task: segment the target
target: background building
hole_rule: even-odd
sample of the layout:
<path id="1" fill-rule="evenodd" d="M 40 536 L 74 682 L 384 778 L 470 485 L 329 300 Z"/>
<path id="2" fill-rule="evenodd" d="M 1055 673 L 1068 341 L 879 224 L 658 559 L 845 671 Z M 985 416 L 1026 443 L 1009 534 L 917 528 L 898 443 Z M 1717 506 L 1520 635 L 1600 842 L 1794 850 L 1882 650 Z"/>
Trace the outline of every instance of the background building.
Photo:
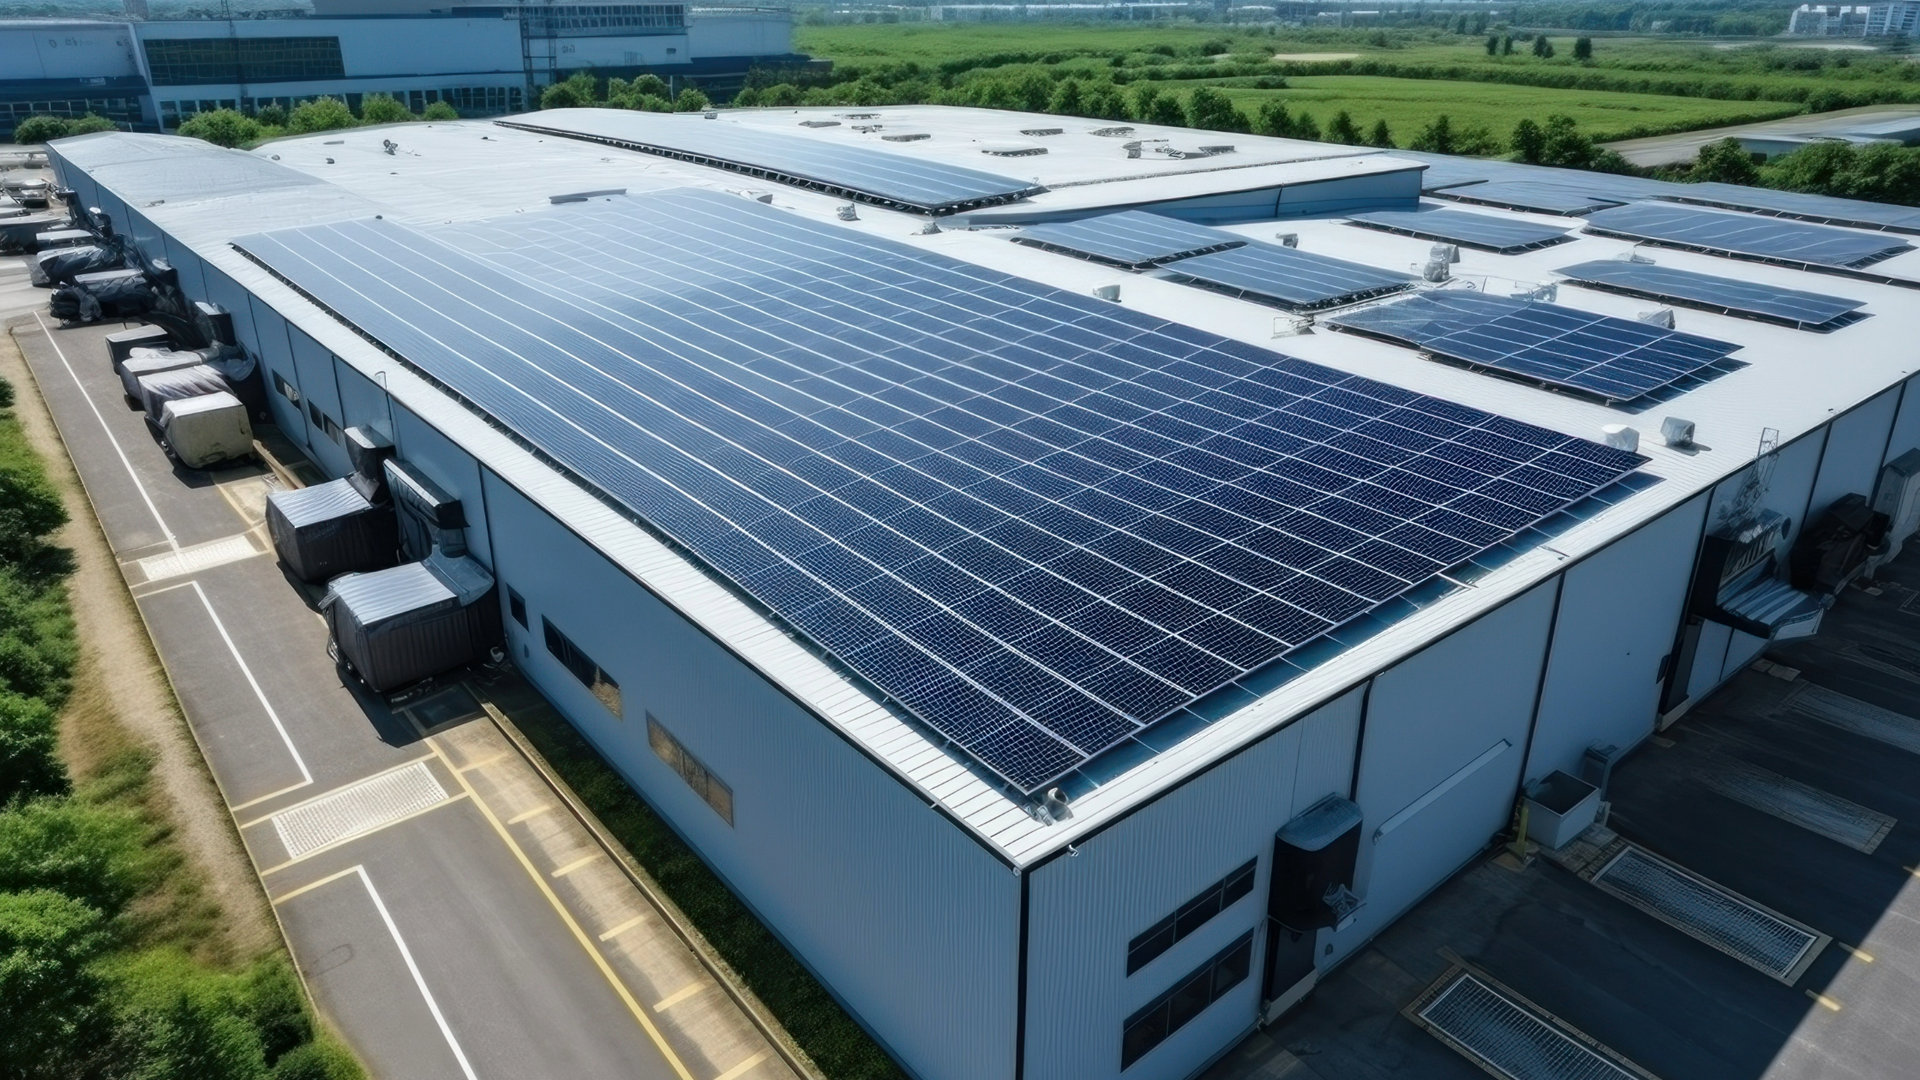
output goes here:
<path id="1" fill-rule="evenodd" d="M 805 62 L 791 52 L 791 13 L 780 7 L 691 8 L 685 4 L 542 5 L 445 8 L 321 0 L 312 17 L 138 22 L 28 20 L 0 22 L 0 126 L 37 113 L 78 116 L 90 111 L 136 129 L 170 128 L 197 112 L 226 107 L 246 111 L 330 95 L 357 106 L 364 93 L 389 93 L 416 111 L 435 101 L 447 101 L 468 116 L 524 110 L 542 88 L 580 69 L 626 77 L 649 71 L 671 81 L 731 92 L 753 65 Z"/>
<path id="2" fill-rule="evenodd" d="M 1920 446 L 1920 393 L 1909 399 L 1920 211 L 1784 193 L 984 110 L 728 111 L 716 119 L 578 110 L 408 128 L 391 154 L 381 132 L 332 132 L 248 154 L 162 136 L 104 132 L 52 144 L 58 176 L 200 299 L 224 306 L 265 377 L 274 420 L 330 474 L 350 471 L 342 429 L 371 428 L 464 508 L 466 551 L 495 577 L 508 652 L 523 670 L 910 1072 L 925 1078 L 1189 1077 L 1485 850 L 1533 783 L 1633 749 L 1759 656 L 1775 636 L 1812 633 L 1822 605 L 1786 567 L 1847 495 L 1876 496 L 1886 464 Z M 1138 668 L 1174 687 L 1128 728 L 1081 703 Z M 1070 669 L 1091 642 L 1136 630 L 1120 613 L 1155 627 L 1100 668 Z M 815 424 L 835 432 L 818 455 L 772 456 Z M 1559 326 L 1549 347 L 1490 311 Z M 1268 663 L 1234 623 L 1287 646 Z M 793 528 L 817 520 L 835 529 L 802 551 Z M 770 435 L 765 401 L 806 419 Z M 947 569 L 997 557 L 997 578 Z M 778 553 L 754 557 L 724 523 Z"/>

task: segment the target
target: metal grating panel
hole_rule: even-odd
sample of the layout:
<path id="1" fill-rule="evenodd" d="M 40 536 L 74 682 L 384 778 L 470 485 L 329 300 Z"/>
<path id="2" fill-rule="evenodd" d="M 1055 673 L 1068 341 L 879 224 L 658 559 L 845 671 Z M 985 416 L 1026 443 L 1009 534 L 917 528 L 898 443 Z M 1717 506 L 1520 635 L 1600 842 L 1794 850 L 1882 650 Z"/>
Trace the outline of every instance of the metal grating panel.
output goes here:
<path id="1" fill-rule="evenodd" d="M 1760 811 L 1871 855 L 1897 822 L 1895 818 L 1814 787 L 1737 759 L 1723 758 L 1711 762 L 1701 773 L 1702 782 L 1711 790 Z"/>
<path id="2" fill-rule="evenodd" d="M 1426 1026 L 1487 1071 L 1510 1080 L 1642 1080 L 1642 1076 L 1621 1066 L 1464 970 L 1414 1013 Z"/>
<path id="3" fill-rule="evenodd" d="M 1600 211 L 1587 218 L 1587 232 L 1640 240 L 1692 250 L 1764 260 L 1794 266 L 1845 269 L 1857 269 L 1912 249 L 1907 241 L 1882 234 L 1864 234 L 1826 226 L 1669 203 L 1636 203 Z"/>
<path id="4" fill-rule="evenodd" d="M 1566 226 L 1543 225 L 1534 222 L 1448 209 L 1426 209 L 1418 211 L 1383 211 L 1351 215 L 1348 222 L 1364 227 L 1501 253 L 1529 250 L 1569 241 L 1573 239 Z"/>
<path id="5" fill-rule="evenodd" d="M 1864 305 L 1861 301 L 1644 263 L 1600 259 L 1563 268 L 1557 272 L 1576 283 L 1630 295 L 1809 329 L 1829 329 Z"/>
<path id="6" fill-rule="evenodd" d="M 1631 401 L 1712 369 L 1741 346 L 1549 303 L 1505 298 L 1463 290 L 1442 290 L 1334 316 L 1326 325 L 1397 341 L 1450 359 L 1597 396 L 1610 403 Z"/>
<path id="7" fill-rule="evenodd" d="M 290 857 L 297 857 L 317 849 L 372 830 L 447 801 L 447 793 L 425 762 L 415 762 L 274 815 L 272 821 Z"/>
<path id="8" fill-rule="evenodd" d="M 1232 233 L 1140 211 L 1126 211 L 1067 222 L 1053 222 L 1029 226 L 1012 238 L 1017 242 L 1127 267 L 1143 267 L 1159 262 L 1244 246 L 1249 241 Z"/>
<path id="9" fill-rule="evenodd" d="M 1130 310 L 715 192 L 682 190 L 442 231 L 513 272 L 388 221 L 354 222 L 242 239 L 240 245 L 322 303 L 686 549 L 1008 781 L 1030 792 L 1195 700 L 1553 515 L 1636 468 L 1643 458 L 1267 352 Z"/>
<path id="10" fill-rule="evenodd" d="M 1627 845 L 1591 879 L 1595 885 L 1665 923 L 1790 985 L 1829 939 L 1633 845 Z"/>
<path id="11" fill-rule="evenodd" d="M 1797 714 L 1914 754 L 1920 754 L 1920 720 L 1811 684 L 1807 684 L 1789 699 L 1788 705 Z"/>
<path id="12" fill-rule="evenodd" d="M 797 135 L 689 114 L 676 115 L 601 109 L 545 111 L 510 121 L 495 121 L 505 127 L 592 141 L 691 162 L 909 211 L 940 214 L 1016 201 L 1047 190 L 1035 182 L 902 155 L 862 145 Z"/>
<path id="13" fill-rule="evenodd" d="M 1272 244 L 1253 242 L 1237 248 L 1176 260 L 1159 267 L 1177 280 L 1208 286 L 1244 297 L 1272 303 L 1290 310 L 1304 311 L 1353 302 L 1410 288 L 1414 279 L 1409 275 Z"/>

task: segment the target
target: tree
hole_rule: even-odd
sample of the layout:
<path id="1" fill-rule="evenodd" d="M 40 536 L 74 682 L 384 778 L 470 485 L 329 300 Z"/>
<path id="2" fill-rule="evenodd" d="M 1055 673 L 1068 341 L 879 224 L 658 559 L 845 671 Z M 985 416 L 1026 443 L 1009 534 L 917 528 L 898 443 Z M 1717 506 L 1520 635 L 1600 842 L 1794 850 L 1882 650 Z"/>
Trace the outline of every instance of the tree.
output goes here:
<path id="1" fill-rule="evenodd" d="M 1593 163 L 1597 150 L 1591 139 L 1578 131 L 1574 119 L 1563 114 L 1553 114 L 1548 117 L 1543 127 L 1540 164 L 1568 168 L 1588 168 Z"/>
<path id="2" fill-rule="evenodd" d="M 1086 95 L 1084 106 L 1086 115 L 1103 119 L 1116 120 L 1126 118 L 1126 103 L 1118 89 L 1111 82 L 1098 82 Z"/>
<path id="3" fill-rule="evenodd" d="M 1224 93 L 1210 86 L 1203 86 L 1194 90 L 1187 101 L 1186 122 L 1188 126 L 1199 129 L 1217 131 L 1245 131 L 1249 127 L 1244 117 L 1234 106 Z"/>
<path id="4" fill-rule="evenodd" d="M 1441 114 L 1421 130 L 1408 145 L 1410 150 L 1443 154 L 1453 153 L 1455 148 L 1454 137 L 1450 117 L 1446 114 Z"/>
<path id="5" fill-rule="evenodd" d="M 1498 54 L 1500 43 L 1500 38 L 1496 35 L 1489 35 L 1486 40 L 1485 47 L 1487 55 L 1493 56 Z"/>
<path id="6" fill-rule="evenodd" d="M 405 122 L 416 119 L 406 106 L 387 93 L 373 93 L 365 96 L 362 101 L 361 114 L 362 121 L 367 124 L 381 124 Z"/>
<path id="7" fill-rule="evenodd" d="M 1552 45 L 1545 35 L 1536 35 L 1533 40 L 1532 52 L 1535 57 L 1542 58 L 1551 58 L 1555 53 Z"/>
<path id="8" fill-rule="evenodd" d="M 1856 149 L 1853 168 L 1846 193 L 1849 197 L 1909 205 L 1920 205 L 1920 151 L 1889 143 L 1880 143 Z"/>
<path id="9" fill-rule="evenodd" d="M 650 95 L 664 99 L 672 97 L 668 84 L 658 76 L 651 73 L 642 73 L 626 84 L 632 93 L 638 95 Z"/>
<path id="10" fill-rule="evenodd" d="M 1150 115 L 1144 118 L 1147 122 L 1164 126 L 1182 127 L 1186 122 L 1186 114 L 1178 96 L 1168 92 L 1153 99 Z"/>
<path id="11" fill-rule="evenodd" d="M 301 104 L 292 110 L 288 117 L 287 129 L 292 133 L 304 134 L 356 127 L 356 122 L 350 110 L 340 99 L 328 96 L 315 99 Z"/>
<path id="12" fill-rule="evenodd" d="M 1155 104 L 1160 95 L 1159 87 L 1151 83 L 1141 83 L 1133 92 L 1130 111 L 1131 118 L 1144 122 L 1152 116 L 1155 110 Z"/>
<path id="13" fill-rule="evenodd" d="M 179 135 L 201 139 L 223 147 L 238 147 L 257 140 L 260 136 L 260 123 L 231 109 L 220 109 L 214 111 L 199 113 L 181 123 L 177 131 Z"/>
<path id="14" fill-rule="evenodd" d="M 435 101 L 427 105 L 422 118 L 429 121 L 450 121 L 459 119 L 459 113 L 450 103 L 443 101 Z"/>
<path id="15" fill-rule="evenodd" d="M 65 767 L 57 755 L 57 718 L 54 710 L 43 700 L 0 690 L 0 806 L 21 799 L 65 793 L 69 783 Z"/>
<path id="16" fill-rule="evenodd" d="M 1293 121 L 1283 102 L 1276 98 L 1263 101 L 1257 111 L 1253 121 L 1254 133 L 1277 137 L 1287 137 L 1291 135 Z"/>
<path id="17" fill-rule="evenodd" d="M 137 818 L 123 809 L 86 803 L 72 798 L 40 798 L 0 811 L 0 891 L 54 889 L 110 916 L 120 912 L 154 871 L 152 856 L 145 847 L 146 828 Z"/>
<path id="18" fill-rule="evenodd" d="M 1514 38 L 1510 33 L 1502 37 L 1501 46 L 1501 55 L 1511 55 L 1513 51 Z"/>
<path id="19" fill-rule="evenodd" d="M 567 79 L 548 86 L 542 93 L 540 99 L 540 109 L 591 107 L 600 101 L 598 81 L 590 72 L 581 71 L 575 73 Z"/>
<path id="20" fill-rule="evenodd" d="M 1028 72 L 1012 83 L 1011 89 L 1016 108 L 1022 111 L 1036 113 L 1045 112 L 1052 97 L 1054 89 L 1052 80 L 1045 74 L 1037 70 Z"/>
<path id="21" fill-rule="evenodd" d="M 1057 85 L 1047 107 L 1048 112 L 1063 115 L 1080 115 L 1085 105 L 1082 87 L 1076 78 L 1067 78 Z"/>
<path id="22" fill-rule="evenodd" d="M 254 117 L 260 125 L 272 127 L 284 127 L 288 122 L 288 112 L 284 107 L 276 103 L 259 108 L 256 112 Z"/>
<path id="23" fill-rule="evenodd" d="M 0 1018 L 0 1076 L 52 1078 L 79 1074 L 78 1060 L 91 1049 L 98 983 L 89 968 L 110 944 L 103 914 L 83 903 L 48 889 L 0 893 Z"/>
<path id="24" fill-rule="evenodd" d="M 81 117 L 67 121 L 66 135 L 71 136 L 103 131 L 115 130 L 117 126 L 112 121 L 92 113 L 87 113 Z"/>
<path id="25" fill-rule="evenodd" d="M 1309 114 L 1303 111 L 1295 114 L 1291 134 L 1293 138 L 1306 141 L 1321 141 L 1322 135 L 1319 123 Z"/>
<path id="26" fill-rule="evenodd" d="M 1593 45 L 1591 37 L 1577 37 L 1573 49 L 1573 58 L 1577 61 L 1591 61 L 1593 53 Z"/>
<path id="27" fill-rule="evenodd" d="M 1325 130 L 1326 141 L 1350 145 L 1358 145 L 1363 141 L 1361 133 L 1348 112 L 1344 109 L 1337 112 L 1329 122 Z"/>
<path id="28" fill-rule="evenodd" d="M 1686 177 L 1689 181 L 1740 184 L 1755 184 L 1759 181 L 1760 171 L 1751 154 L 1737 139 L 1729 137 L 1708 144 L 1700 149 L 1696 161 Z"/>
<path id="29" fill-rule="evenodd" d="M 1530 118 L 1523 118 L 1516 123 L 1510 141 L 1512 150 L 1521 161 L 1535 164 L 1540 163 L 1546 138 L 1539 125 Z"/>
<path id="30" fill-rule="evenodd" d="M 679 112 L 705 112 L 711 108 L 711 101 L 704 92 L 696 88 L 690 87 L 682 90 L 673 103 L 673 110 Z"/>
<path id="31" fill-rule="evenodd" d="M 65 137 L 68 133 L 68 123 L 64 118 L 48 115 L 33 115 L 20 122 L 15 128 L 12 141 L 17 144 L 26 145 L 46 143 L 51 140 Z"/>
<path id="32" fill-rule="evenodd" d="M 1384 148 L 1391 148 L 1395 146 L 1388 123 L 1383 117 L 1377 121 L 1366 139 L 1367 145 Z"/>

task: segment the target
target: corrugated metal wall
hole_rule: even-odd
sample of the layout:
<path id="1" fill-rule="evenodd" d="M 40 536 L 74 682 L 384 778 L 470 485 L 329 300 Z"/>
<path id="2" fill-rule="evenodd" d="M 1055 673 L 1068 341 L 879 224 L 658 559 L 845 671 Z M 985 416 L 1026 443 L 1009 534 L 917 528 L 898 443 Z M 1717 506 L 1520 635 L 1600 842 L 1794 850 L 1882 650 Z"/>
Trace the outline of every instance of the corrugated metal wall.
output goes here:
<path id="1" fill-rule="evenodd" d="M 1344 795 L 1350 781 L 1361 694 L 1356 688 L 1111 825 L 1078 847 L 1078 855 L 1057 857 L 1032 872 L 1029 901 L 1027 1078 L 1119 1076 L 1121 1037 L 1125 1020 L 1263 919 L 1274 833 L 1301 808 L 1332 790 Z M 1254 970 L 1248 980 L 1126 1071 L 1129 1080 L 1176 1080 L 1189 1074 L 1253 1024 L 1258 1003 L 1262 938 L 1256 933 Z M 1253 857 L 1260 865 L 1254 892 L 1131 976 L 1125 974 L 1129 941 Z"/>
<path id="2" fill-rule="evenodd" d="M 1900 391 L 1897 387 L 1883 393 L 1833 421 L 1822 458 L 1806 515 L 1808 524 L 1817 523 L 1830 504 L 1850 493 L 1859 494 L 1871 502 L 1894 419 L 1900 403 Z"/>
<path id="3" fill-rule="evenodd" d="M 821 978 L 925 1080 L 975 1080 L 1013 1076 L 1020 886 L 1014 872 L 861 754 L 489 472 L 484 481 L 500 581 L 525 597 L 531 631 L 506 620 L 514 660 Z M 734 793 L 735 825 L 729 826 L 648 748 L 644 730 L 649 712 Z M 543 648 L 540 627 L 544 615 L 620 684 L 624 715 L 616 718 Z"/>
<path id="4" fill-rule="evenodd" d="M 269 408 L 283 433 L 303 449 L 309 449 L 309 425 L 302 408 L 290 401 L 276 389 L 274 375 L 279 375 L 296 389 L 300 389 L 299 373 L 293 359 L 288 323 L 278 312 L 261 300 L 250 297 L 250 307 L 261 350 L 260 354 Z"/>

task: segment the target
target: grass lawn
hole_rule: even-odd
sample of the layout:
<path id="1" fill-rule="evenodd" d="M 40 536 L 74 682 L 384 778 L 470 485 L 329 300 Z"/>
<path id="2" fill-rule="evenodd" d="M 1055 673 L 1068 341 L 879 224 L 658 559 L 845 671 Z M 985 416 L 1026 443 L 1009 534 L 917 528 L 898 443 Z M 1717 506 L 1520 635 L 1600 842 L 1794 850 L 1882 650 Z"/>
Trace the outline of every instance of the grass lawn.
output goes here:
<path id="1" fill-rule="evenodd" d="M 1582 132 L 1601 141 L 1771 119 L 1801 112 L 1798 105 L 1772 102 L 1732 102 L 1700 98 L 1364 76 L 1289 76 L 1287 90 L 1262 90 L 1223 84 L 1222 89 L 1250 117 L 1268 99 L 1278 98 L 1292 111 L 1306 110 L 1322 125 L 1343 108 L 1364 131 L 1383 117 L 1401 144 L 1439 115 L 1447 113 L 1455 127 L 1483 125 L 1503 139 L 1523 117 L 1539 121 L 1556 112 L 1575 118 Z"/>

